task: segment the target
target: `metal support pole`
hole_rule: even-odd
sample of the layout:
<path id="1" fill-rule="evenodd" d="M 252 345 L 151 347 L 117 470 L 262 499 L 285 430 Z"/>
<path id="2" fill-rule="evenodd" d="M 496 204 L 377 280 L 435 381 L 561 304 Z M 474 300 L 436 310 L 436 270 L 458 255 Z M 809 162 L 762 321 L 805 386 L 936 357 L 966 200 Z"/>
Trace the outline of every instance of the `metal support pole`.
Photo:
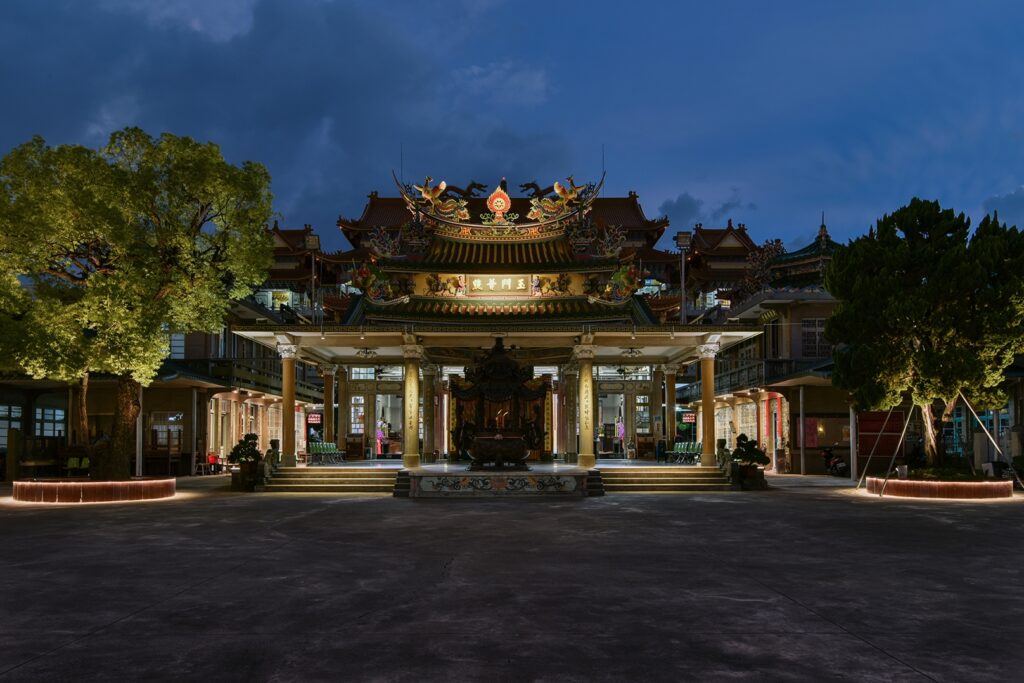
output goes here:
<path id="1" fill-rule="evenodd" d="M 805 427 L 804 398 L 804 386 L 799 386 L 799 433 L 798 431 L 800 458 L 800 475 L 806 474 L 805 465 L 806 467 L 805 446 Z"/>
<path id="2" fill-rule="evenodd" d="M 143 476 L 143 424 L 144 420 L 143 413 L 143 388 L 140 383 L 138 394 L 139 400 L 139 412 L 136 421 L 136 449 L 135 476 L 139 477 Z"/>
<path id="3" fill-rule="evenodd" d="M 883 485 L 879 492 L 880 497 L 884 495 L 884 491 L 886 487 L 897 456 L 903 443 L 913 410 L 911 408 L 911 414 L 908 414 L 907 418 L 898 443 L 892 457 L 883 482 Z"/>
<path id="4" fill-rule="evenodd" d="M 859 433 L 857 433 L 856 414 L 852 403 L 849 408 L 849 433 L 850 455 L 850 477 L 851 481 L 856 481 L 858 476 L 857 473 L 857 461 Z"/>
<path id="5" fill-rule="evenodd" d="M 866 462 L 864 470 L 859 479 L 855 489 L 859 489 L 865 478 L 872 458 L 878 445 L 881 436 L 885 429 L 893 411 L 895 406 L 891 406 L 884 422 L 879 432 L 876 436 L 876 439 L 869 454 L 868 460 Z"/>

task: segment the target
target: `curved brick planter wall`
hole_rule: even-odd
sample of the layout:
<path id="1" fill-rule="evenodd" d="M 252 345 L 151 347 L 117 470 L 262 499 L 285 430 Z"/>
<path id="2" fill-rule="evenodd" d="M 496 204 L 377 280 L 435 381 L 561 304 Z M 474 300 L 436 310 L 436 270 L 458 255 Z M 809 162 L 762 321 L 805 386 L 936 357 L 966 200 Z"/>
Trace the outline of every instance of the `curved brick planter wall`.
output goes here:
<path id="1" fill-rule="evenodd" d="M 890 479 L 885 487 L 885 496 L 944 499 L 976 499 L 1009 498 L 1013 495 L 1013 481 L 973 482 L 943 482 Z M 884 479 L 869 477 L 867 481 L 867 492 L 878 494 L 882 490 Z"/>
<path id="2" fill-rule="evenodd" d="M 13 482 L 13 497 L 17 501 L 58 503 L 107 502 L 159 499 L 175 496 L 176 480 L 171 477 L 166 479 L 139 479 L 124 481 L 26 480 Z"/>

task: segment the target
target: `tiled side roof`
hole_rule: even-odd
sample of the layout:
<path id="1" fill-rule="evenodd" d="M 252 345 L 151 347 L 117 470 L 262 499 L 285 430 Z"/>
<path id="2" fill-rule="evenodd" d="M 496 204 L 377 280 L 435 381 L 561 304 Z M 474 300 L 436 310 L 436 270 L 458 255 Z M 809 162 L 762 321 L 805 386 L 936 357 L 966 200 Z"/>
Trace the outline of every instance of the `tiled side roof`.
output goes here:
<path id="1" fill-rule="evenodd" d="M 529 242 L 501 243 L 476 241 L 466 242 L 435 238 L 430 245 L 424 259 L 427 263 L 440 265 L 509 266 L 554 266 L 571 264 L 575 261 L 570 245 L 563 239 Z"/>
<path id="2" fill-rule="evenodd" d="M 570 321 L 575 322 L 597 321 L 606 322 L 619 321 L 640 324 L 652 324 L 656 319 L 648 307 L 636 296 L 621 306 L 612 306 L 589 302 L 585 297 L 572 297 L 518 301 L 474 299 L 446 299 L 414 297 L 406 303 L 386 306 L 377 306 L 365 300 L 360 307 L 366 320 L 389 321 L 417 321 L 470 323 L 477 322 L 485 323 L 501 321 L 550 322 Z"/>

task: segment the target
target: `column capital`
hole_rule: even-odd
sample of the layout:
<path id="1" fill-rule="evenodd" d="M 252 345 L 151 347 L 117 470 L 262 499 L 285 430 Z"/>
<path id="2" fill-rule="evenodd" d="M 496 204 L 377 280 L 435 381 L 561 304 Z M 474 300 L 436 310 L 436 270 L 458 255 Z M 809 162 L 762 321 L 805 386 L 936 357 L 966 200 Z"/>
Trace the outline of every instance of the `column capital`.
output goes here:
<path id="1" fill-rule="evenodd" d="M 339 366 L 332 364 L 320 364 L 317 366 L 321 377 L 325 377 L 329 376 L 333 377 L 337 372 Z"/>
<path id="2" fill-rule="evenodd" d="M 422 360 L 424 357 L 424 346 L 417 344 L 403 344 L 402 347 L 403 357 L 407 360 Z"/>
<path id="3" fill-rule="evenodd" d="M 276 348 L 282 359 L 289 360 L 293 360 L 297 357 L 299 348 L 298 344 L 286 343 L 278 343 Z"/>
<path id="4" fill-rule="evenodd" d="M 438 367 L 432 363 L 428 363 L 421 366 L 421 371 L 423 375 L 427 375 L 436 376 L 439 372 Z"/>
<path id="5" fill-rule="evenodd" d="M 702 344 L 695 347 L 702 360 L 707 358 L 714 359 L 720 351 L 720 343 L 716 342 Z"/>
<path id="6" fill-rule="evenodd" d="M 593 360 L 595 356 L 595 350 L 593 344 L 578 344 L 573 347 L 573 358 L 576 360 Z"/>

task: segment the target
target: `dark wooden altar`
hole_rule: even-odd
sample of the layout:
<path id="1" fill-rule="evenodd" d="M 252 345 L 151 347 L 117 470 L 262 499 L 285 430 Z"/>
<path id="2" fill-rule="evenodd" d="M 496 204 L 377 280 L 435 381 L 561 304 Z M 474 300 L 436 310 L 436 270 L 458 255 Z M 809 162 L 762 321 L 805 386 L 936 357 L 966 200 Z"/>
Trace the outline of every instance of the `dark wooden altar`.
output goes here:
<path id="1" fill-rule="evenodd" d="M 542 447 L 544 438 L 544 400 L 550 388 L 549 383 L 542 378 L 533 378 L 533 366 L 523 366 L 507 354 L 502 338 L 498 336 L 492 349 L 473 366 L 465 367 L 465 378 L 454 380 L 451 387 L 452 394 L 457 399 L 455 427 L 452 432 L 453 442 L 460 452 L 467 452 L 472 460 L 471 470 L 494 469 L 528 470 L 526 460 L 531 450 Z"/>

